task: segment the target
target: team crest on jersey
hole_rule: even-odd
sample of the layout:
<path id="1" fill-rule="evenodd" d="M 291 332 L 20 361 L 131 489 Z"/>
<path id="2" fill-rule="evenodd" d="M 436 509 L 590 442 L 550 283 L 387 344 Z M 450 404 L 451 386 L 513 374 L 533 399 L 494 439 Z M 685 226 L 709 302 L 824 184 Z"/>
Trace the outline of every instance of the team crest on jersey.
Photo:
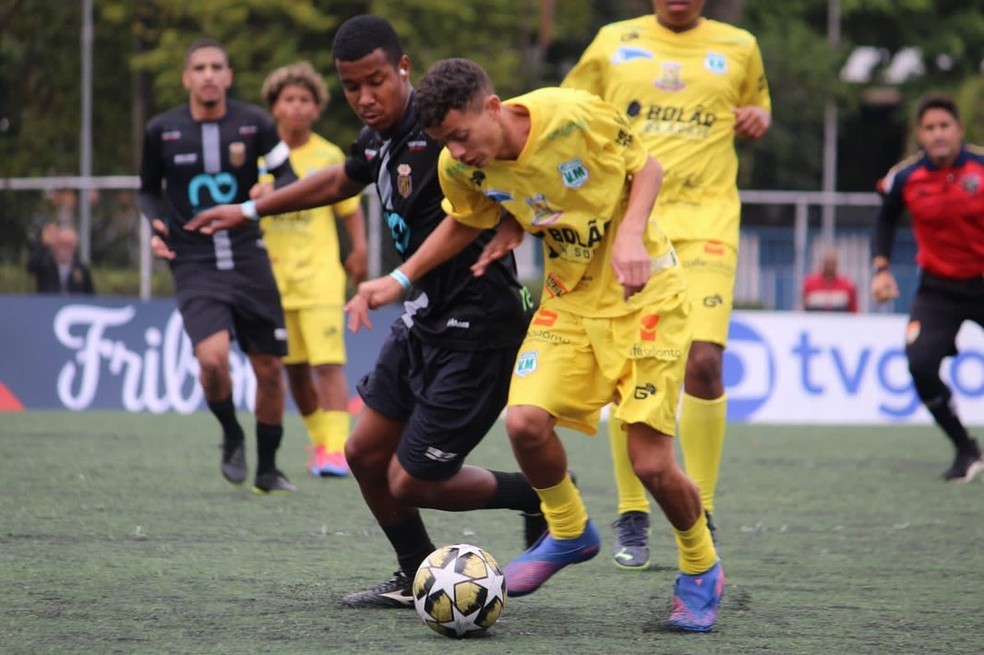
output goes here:
<path id="1" fill-rule="evenodd" d="M 523 352 L 518 355 L 515 371 L 515 375 L 519 377 L 525 377 L 535 372 L 537 365 L 537 361 L 538 351 L 529 351 L 527 352 Z"/>
<path id="2" fill-rule="evenodd" d="M 397 166 L 397 189 L 401 196 L 405 198 L 409 197 L 413 189 L 411 174 L 412 170 L 410 165 L 404 163 Z"/>
<path id="3" fill-rule="evenodd" d="M 564 213 L 552 208 L 542 194 L 537 194 L 534 196 L 526 199 L 526 203 L 532 211 L 533 217 L 530 223 L 535 226 L 546 226 L 555 223 Z"/>
<path id="4" fill-rule="evenodd" d="M 576 189 L 582 187 L 589 177 L 588 169 L 584 166 L 580 158 L 575 158 L 563 163 L 558 166 L 564 184 L 567 188 Z"/>
<path id="5" fill-rule="evenodd" d="M 664 91 L 677 91 L 683 89 L 686 85 L 682 79 L 682 64 L 670 61 L 662 62 L 661 71 L 661 76 L 654 81 L 654 85 Z"/>
<path id="6" fill-rule="evenodd" d="M 639 47 L 625 46 L 620 46 L 615 52 L 610 59 L 612 64 L 617 65 L 635 60 L 650 60 L 654 59 L 654 54 L 647 50 Z"/>
<path id="7" fill-rule="evenodd" d="M 977 174 L 969 174 L 961 177 L 960 183 L 963 189 L 969 194 L 976 195 L 980 187 L 981 180 Z"/>
<path id="8" fill-rule="evenodd" d="M 237 168 L 243 166 L 246 161 L 246 147 L 244 142 L 231 142 L 228 147 L 230 165 Z"/>
<path id="9" fill-rule="evenodd" d="M 378 155 L 378 151 L 374 149 L 368 149 L 368 148 L 364 150 L 364 154 L 367 161 L 371 161 Z"/>
<path id="10" fill-rule="evenodd" d="M 727 64 L 727 60 L 725 56 L 721 54 L 712 52 L 708 52 L 705 61 L 705 67 L 709 72 L 720 75 L 726 73 L 728 69 Z"/>

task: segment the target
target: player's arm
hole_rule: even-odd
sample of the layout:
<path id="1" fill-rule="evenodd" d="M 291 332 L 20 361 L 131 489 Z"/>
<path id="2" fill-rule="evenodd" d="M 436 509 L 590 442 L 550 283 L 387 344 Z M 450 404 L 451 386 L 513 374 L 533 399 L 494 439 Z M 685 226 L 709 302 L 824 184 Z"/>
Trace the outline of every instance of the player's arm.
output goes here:
<path id="1" fill-rule="evenodd" d="M 901 189 L 904 183 L 896 178 L 890 179 L 885 183 L 885 193 L 875 223 L 871 244 L 871 264 L 874 272 L 872 277 L 871 290 L 873 298 L 878 302 L 884 302 L 898 296 L 898 286 L 889 266 L 898 222 L 904 208 L 904 202 Z"/>
<path id="2" fill-rule="evenodd" d="M 141 213 L 150 223 L 152 230 L 150 245 L 154 257 L 171 260 L 176 255 L 169 247 L 166 241 L 169 231 L 167 223 L 168 212 L 162 189 L 164 176 L 159 149 L 160 139 L 156 132 L 149 128 L 145 130 L 140 172 L 140 188 L 138 194 L 138 203 Z"/>
<path id="3" fill-rule="evenodd" d="M 361 204 L 357 204 L 355 210 L 341 216 L 350 240 L 351 248 L 349 253 L 344 262 L 345 269 L 351 280 L 355 283 L 359 283 L 365 280 L 367 271 L 367 247 L 366 240 L 365 219 Z"/>
<path id="4" fill-rule="evenodd" d="M 772 124 L 771 101 L 763 60 L 758 45 L 754 43 L 746 69 L 746 75 L 742 86 L 741 97 L 737 106 L 733 111 L 735 115 L 734 133 L 737 137 L 753 141 L 759 139 L 764 136 Z"/>
<path id="5" fill-rule="evenodd" d="M 617 229 L 612 249 L 612 259 L 611 264 L 619 282 L 623 287 L 625 299 L 638 292 L 647 284 L 651 274 L 651 261 L 644 240 L 647 223 L 663 180 L 663 169 L 657 160 L 649 156 L 642 168 L 633 174 L 630 184 L 628 204 L 624 217 Z"/>
<path id="6" fill-rule="evenodd" d="M 468 226 L 449 216 L 443 220 L 406 261 L 387 275 L 360 284 L 357 293 L 346 305 L 345 310 L 348 315 L 348 328 L 356 333 L 361 326 L 372 328 L 369 318 L 369 311 L 398 300 L 413 282 L 461 252 L 482 233 L 482 229 Z"/>
<path id="7" fill-rule="evenodd" d="M 201 231 L 205 234 L 211 234 L 216 231 L 239 227 L 262 216 L 306 209 L 332 204 L 361 192 L 365 186 L 350 179 L 345 172 L 344 164 L 337 164 L 319 170 L 304 178 L 290 183 L 265 196 L 237 205 L 220 205 L 203 211 L 185 225 L 185 229 Z"/>

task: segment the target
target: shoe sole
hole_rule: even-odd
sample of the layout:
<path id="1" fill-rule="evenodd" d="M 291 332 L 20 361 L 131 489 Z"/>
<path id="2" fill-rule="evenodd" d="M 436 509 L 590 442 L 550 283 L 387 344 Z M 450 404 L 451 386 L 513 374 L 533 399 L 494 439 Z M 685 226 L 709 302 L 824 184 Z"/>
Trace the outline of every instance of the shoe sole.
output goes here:
<path id="1" fill-rule="evenodd" d="M 631 571 L 645 571 L 649 569 L 652 561 L 647 559 L 644 563 L 638 564 L 624 564 L 617 559 L 613 558 L 613 561 L 616 567 L 622 570 Z"/>
<path id="2" fill-rule="evenodd" d="M 964 483 L 968 483 L 972 481 L 977 474 L 984 470 L 984 460 L 978 460 L 969 466 L 967 471 L 963 477 L 953 479 L 953 481 Z"/>

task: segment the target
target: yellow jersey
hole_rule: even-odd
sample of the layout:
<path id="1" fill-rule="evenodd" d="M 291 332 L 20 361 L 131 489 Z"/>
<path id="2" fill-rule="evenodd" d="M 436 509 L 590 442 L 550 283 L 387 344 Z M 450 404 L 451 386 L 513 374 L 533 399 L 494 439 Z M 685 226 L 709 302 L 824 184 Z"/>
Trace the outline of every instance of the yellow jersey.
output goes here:
<path id="1" fill-rule="evenodd" d="M 645 166 L 649 156 L 619 110 L 591 94 L 574 89 L 544 88 L 504 102 L 527 109 L 530 123 L 527 142 L 516 160 L 493 160 L 483 168 L 471 167 L 453 159 L 446 148 L 441 153 L 437 170 L 444 195 L 443 207 L 448 214 L 465 225 L 485 229 L 497 226 L 502 209 L 513 215 L 525 230 L 542 238 L 544 262 L 544 283 L 541 306 L 591 317 L 614 317 L 628 314 L 651 301 L 680 291 L 683 287 L 672 246 L 652 220 L 644 243 L 654 261 L 654 274 L 645 288 L 626 302 L 611 265 L 611 250 L 615 232 L 626 211 L 631 174 Z"/>
<path id="2" fill-rule="evenodd" d="M 335 217 L 346 217 L 359 209 L 361 198 L 357 196 L 329 206 L 262 217 L 261 226 L 285 311 L 321 305 L 340 306 L 344 304 L 346 275 L 340 260 L 339 243 Z M 290 151 L 290 163 L 297 175 L 302 178 L 323 167 L 341 163 L 346 159 L 340 147 L 313 133 L 308 142 Z"/>
<path id="3" fill-rule="evenodd" d="M 651 155 L 662 163 L 666 174 L 654 213 L 671 240 L 717 240 L 738 247 L 740 204 L 737 187 L 738 160 L 734 143 L 734 108 L 755 105 L 771 111 L 771 101 L 760 50 L 753 35 L 743 29 L 705 18 L 693 29 L 678 34 L 661 26 L 653 14 L 604 26 L 565 79 L 562 86 L 586 89 L 609 101 L 625 113 Z"/>

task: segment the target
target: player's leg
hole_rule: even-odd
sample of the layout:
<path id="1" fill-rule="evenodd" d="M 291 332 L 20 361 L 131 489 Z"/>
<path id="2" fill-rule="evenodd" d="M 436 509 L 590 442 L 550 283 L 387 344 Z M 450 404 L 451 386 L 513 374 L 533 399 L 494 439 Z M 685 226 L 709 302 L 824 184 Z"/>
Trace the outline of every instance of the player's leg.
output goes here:
<path id="1" fill-rule="evenodd" d="M 309 412 L 302 413 L 302 417 L 315 444 L 314 467 L 309 467 L 312 473 L 323 476 L 341 477 L 349 474 L 343 451 L 351 427 L 348 411 L 348 389 L 344 371 L 346 356 L 344 338 L 343 312 L 340 307 L 316 306 L 300 311 L 299 327 L 305 346 L 306 361 L 310 363 L 314 376 L 315 403 Z"/>
<path id="2" fill-rule="evenodd" d="M 568 471 L 566 453 L 555 429 L 558 424 L 594 435 L 601 408 L 612 398 L 613 382 L 601 375 L 582 320 L 562 312 L 546 312 L 540 311 L 534 321 L 538 328 L 528 334 L 518 356 L 511 383 L 506 422 L 511 445 L 517 461 L 539 496 L 550 531 L 541 540 L 507 565 L 504 570 L 511 596 L 522 596 L 533 592 L 565 566 L 591 559 L 600 550 L 600 536 Z"/>
<path id="3" fill-rule="evenodd" d="M 287 336 L 279 294 L 268 259 L 244 262 L 235 272 L 237 276 L 231 284 L 234 297 L 231 308 L 234 313 L 235 334 L 241 350 L 247 354 L 257 382 L 254 408 L 258 459 L 253 491 L 260 494 L 275 492 L 293 492 L 297 489 L 277 467 L 276 458 L 283 436 L 283 415 L 285 395 L 282 358 L 287 354 Z"/>
<path id="4" fill-rule="evenodd" d="M 672 437 L 681 382 L 685 370 L 691 334 L 689 303 L 682 296 L 667 298 L 615 323 L 612 348 L 624 347 L 637 337 L 639 324 L 646 325 L 648 316 L 660 316 L 659 330 L 649 336 L 653 340 L 632 349 L 634 355 L 618 381 L 618 401 L 613 415 L 628 424 L 628 452 L 635 473 L 654 497 L 673 528 L 678 548 L 680 573 L 677 579 L 674 595 L 674 607 L 668 625 L 674 628 L 691 631 L 705 631 L 713 628 L 724 580 L 704 513 L 698 488 L 677 465 Z"/>
<path id="5" fill-rule="evenodd" d="M 618 504 L 617 508 L 618 516 L 613 526 L 616 531 L 613 560 L 618 567 L 630 570 L 644 570 L 649 567 L 650 559 L 648 544 L 650 524 L 650 507 L 645 487 L 634 472 L 627 451 L 627 435 L 625 423 L 609 416 L 608 427 Z"/>
<path id="6" fill-rule="evenodd" d="M 726 343 L 732 307 L 737 253 L 732 247 L 716 242 L 694 241 L 674 244 L 686 273 L 688 295 L 692 309 L 693 342 L 688 359 L 679 418 L 679 433 L 685 468 L 688 475 L 699 487 L 705 511 L 713 513 L 725 436 L 727 402 L 722 375 L 724 347 Z"/>
<path id="7" fill-rule="evenodd" d="M 974 298 L 965 298 L 959 293 L 961 285 L 924 274 L 913 304 L 906 332 L 906 353 L 910 372 L 918 395 L 938 425 L 954 446 L 955 452 L 953 463 L 943 474 L 944 480 L 969 481 L 984 467 L 980 445 L 970 435 L 957 414 L 951 391 L 939 375 L 943 358 L 957 354 L 955 339 L 961 325 L 969 315 L 966 303 Z"/>

